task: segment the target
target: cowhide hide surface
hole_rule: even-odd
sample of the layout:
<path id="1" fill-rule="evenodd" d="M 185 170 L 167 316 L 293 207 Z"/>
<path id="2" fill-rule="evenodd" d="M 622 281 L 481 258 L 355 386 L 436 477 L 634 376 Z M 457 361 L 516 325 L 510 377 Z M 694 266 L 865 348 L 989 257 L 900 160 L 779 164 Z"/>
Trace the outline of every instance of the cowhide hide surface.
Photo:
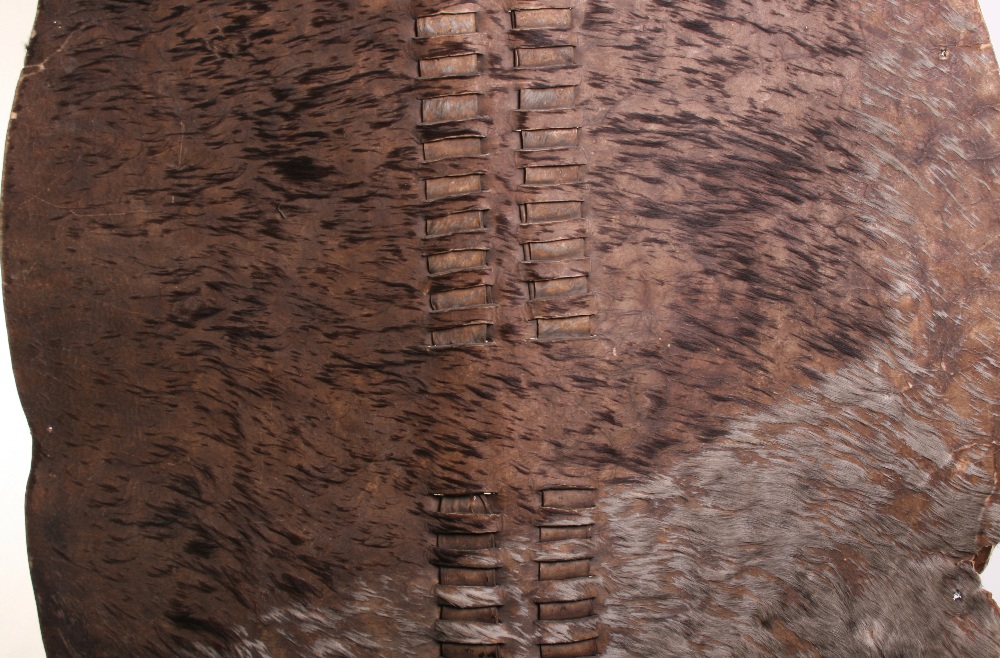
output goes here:
<path id="1" fill-rule="evenodd" d="M 995 658 L 1000 655 L 1000 613 L 976 576 L 1000 534 L 997 449 L 1000 438 L 1000 220 L 993 186 L 1000 172 L 1000 75 L 974 0 L 269 0 L 43 0 L 16 104 L 4 184 L 4 289 L 18 382 L 36 443 L 27 507 L 32 571 L 50 657 L 225 658 L 682 658 Z"/>

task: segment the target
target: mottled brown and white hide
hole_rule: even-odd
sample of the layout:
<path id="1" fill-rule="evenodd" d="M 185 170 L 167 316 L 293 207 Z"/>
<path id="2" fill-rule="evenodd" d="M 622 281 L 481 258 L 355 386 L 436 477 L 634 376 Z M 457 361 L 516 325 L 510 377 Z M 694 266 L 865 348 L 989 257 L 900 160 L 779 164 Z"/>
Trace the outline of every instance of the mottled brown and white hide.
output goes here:
<path id="1" fill-rule="evenodd" d="M 16 104 L 4 182 L 4 294 L 19 388 L 36 443 L 27 507 L 32 571 L 47 651 L 51 657 L 224 658 L 688 658 L 998 658 L 1000 613 L 976 575 L 1000 536 L 997 446 L 1000 439 L 1000 218 L 997 211 L 1000 75 L 973 0 L 199 0 L 43 0 Z"/>

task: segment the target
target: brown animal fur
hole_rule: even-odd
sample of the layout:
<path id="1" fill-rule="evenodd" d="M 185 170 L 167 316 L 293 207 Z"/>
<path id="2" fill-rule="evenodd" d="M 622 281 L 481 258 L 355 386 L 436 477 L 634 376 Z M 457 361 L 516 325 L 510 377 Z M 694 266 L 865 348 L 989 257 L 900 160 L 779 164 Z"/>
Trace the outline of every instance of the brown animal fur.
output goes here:
<path id="1" fill-rule="evenodd" d="M 4 287 L 18 381 L 37 446 L 28 503 L 31 565 L 50 656 L 305 658 L 470 655 L 540 656 L 579 641 L 610 657 L 994 658 L 1000 654 L 1000 615 L 972 569 L 1000 534 L 997 488 L 998 330 L 997 67 L 972 0 L 585 0 L 539 29 L 512 24 L 512 8 L 571 4 L 209 0 L 192 3 L 43 0 L 12 125 L 4 193 Z M 447 590 L 435 558 L 456 527 L 489 536 L 493 545 L 462 554 L 495 570 L 487 587 Z M 539 581 L 546 551 L 588 551 L 589 577 Z M 475 13 L 475 32 L 422 37 L 417 19 L 443 11 Z M 597 492 L 593 510 L 545 510 L 541 493 L 562 487 Z M 519 130 L 580 128 L 565 149 L 525 150 Z M 531 225 L 526 203 L 582 201 L 571 222 Z M 540 602 L 590 599 L 593 614 L 570 620 L 540 620 Z M 427 221 L 481 210 L 482 230 L 437 237 Z M 538 527 L 572 518 L 592 538 L 544 543 Z M 573 275 L 587 286 L 543 299 L 536 286 Z M 475 606 L 496 610 L 497 623 L 440 619 Z M 457 112 L 470 93 L 479 105 L 469 118 L 433 122 L 433 111 Z M 438 277 L 429 258 L 471 264 Z M 482 150 L 436 160 L 425 148 Z M 431 78 L 433 72 L 472 65 L 471 76 Z M 562 100 L 570 106 L 536 111 L 530 104 Z M 458 95 L 453 108 L 423 103 Z M 517 67 L 546 57 L 552 68 Z M 575 255 L 541 259 L 553 247 Z"/>

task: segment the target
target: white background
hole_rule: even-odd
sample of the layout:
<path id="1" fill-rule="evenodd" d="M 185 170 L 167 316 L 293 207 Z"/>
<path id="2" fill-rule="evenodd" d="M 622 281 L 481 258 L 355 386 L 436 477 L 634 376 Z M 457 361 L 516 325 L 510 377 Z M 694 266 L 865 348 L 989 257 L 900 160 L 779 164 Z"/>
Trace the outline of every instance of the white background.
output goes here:
<path id="1" fill-rule="evenodd" d="M 24 545 L 23 506 L 24 490 L 30 463 L 31 441 L 14 385 L 4 323 L 0 327 L 0 440 L 6 459 L 0 462 L 0 658 L 42 658 L 44 654 L 38 629 Z M 0 115 L 4 130 L 34 17 L 36 0 L 0 0 Z M 992 33 L 1000 40 L 1000 0 L 981 0 L 981 5 Z M 1000 592 L 1000 557 L 984 573 L 984 583 L 991 591 Z M 933 3 L 939 0 L 919 0 Z"/>

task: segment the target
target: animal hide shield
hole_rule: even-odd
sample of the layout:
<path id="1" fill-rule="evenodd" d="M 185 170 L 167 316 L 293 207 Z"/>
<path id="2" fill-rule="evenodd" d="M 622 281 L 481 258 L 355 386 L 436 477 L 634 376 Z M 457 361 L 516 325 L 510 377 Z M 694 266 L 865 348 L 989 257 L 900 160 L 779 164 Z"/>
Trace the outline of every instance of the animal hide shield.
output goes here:
<path id="1" fill-rule="evenodd" d="M 27 505 L 32 571 L 47 650 L 52 657 L 225 658 L 684 658 L 996 658 L 1000 653 L 1000 613 L 977 577 L 1000 533 L 997 447 L 1000 440 L 1000 220 L 993 185 L 1000 173 L 1000 75 L 974 0 L 199 0 L 43 0 L 15 108 L 4 188 L 4 289 L 18 383 L 36 444 Z"/>

